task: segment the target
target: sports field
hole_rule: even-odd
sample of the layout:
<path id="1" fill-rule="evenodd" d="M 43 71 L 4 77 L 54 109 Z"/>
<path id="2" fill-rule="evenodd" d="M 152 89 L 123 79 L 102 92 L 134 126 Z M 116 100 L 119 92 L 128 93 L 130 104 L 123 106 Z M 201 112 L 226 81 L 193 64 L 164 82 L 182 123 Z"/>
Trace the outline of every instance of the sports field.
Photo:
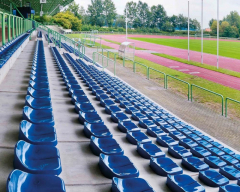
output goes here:
<path id="1" fill-rule="evenodd" d="M 141 38 L 131 37 L 130 39 L 152 43 L 177 48 L 184 49 L 188 49 L 188 40 L 186 39 L 179 39 L 173 38 L 175 39 L 163 38 Z M 219 41 L 219 55 L 222 56 L 236 59 L 240 59 L 240 53 L 239 55 L 240 47 L 240 42 L 228 41 Z M 207 53 L 216 55 L 217 53 L 217 41 L 211 40 L 204 40 L 204 44 L 203 49 L 204 53 Z M 191 39 L 190 42 L 190 50 L 194 51 L 201 52 L 201 40 L 197 39 Z"/>

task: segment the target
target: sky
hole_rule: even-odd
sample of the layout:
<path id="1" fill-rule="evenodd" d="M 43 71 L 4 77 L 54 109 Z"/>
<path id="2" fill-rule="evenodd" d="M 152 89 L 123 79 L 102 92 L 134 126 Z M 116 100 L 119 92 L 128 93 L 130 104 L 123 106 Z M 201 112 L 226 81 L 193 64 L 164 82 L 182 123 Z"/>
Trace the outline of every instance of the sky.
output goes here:
<path id="1" fill-rule="evenodd" d="M 166 11 L 168 16 L 182 14 L 186 16 L 188 15 L 188 0 L 142 0 L 142 2 L 146 2 L 150 6 L 156 5 L 160 4 L 163 5 Z M 204 15 L 203 24 L 204 28 L 209 28 L 208 24 L 210 20 L 210 19 L 215 18 L 216 20 L 217 16 L 217 0 L 203 0 L 203 10 Z M 232 11 L 239 10 L 240 6 L 240 1 L 238 0 L 219 0 L 219 18 L 222 19 L 228 14 Z M 190 17 L 194 19 L 195 17 L 200 23 L 201 21 L 201 4 L 202 0 L 189 0 L 190 2 Z M 130 2 L 130 0 L 112 0 L 115 4 L 117 11 L 117 13 L 122 15 L 124 11 L 125 6 L 127 2 Z M 86 10 L 91 1 L 92 0 L 75 0 L 76 3 L 80 4 L 80 6 L 83 6 Z M 138 2 L 138 0 L 133 0 L 134 2 Z"/>

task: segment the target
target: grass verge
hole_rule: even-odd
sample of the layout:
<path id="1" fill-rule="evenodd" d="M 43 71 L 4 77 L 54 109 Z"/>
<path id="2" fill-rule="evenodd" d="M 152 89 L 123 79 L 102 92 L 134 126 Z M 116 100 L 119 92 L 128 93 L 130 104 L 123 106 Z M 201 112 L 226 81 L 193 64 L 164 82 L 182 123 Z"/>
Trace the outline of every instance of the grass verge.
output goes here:
<path id="1" fill-rule="evenodd" d="M 236 100 L 240 101 L 240 91 L 215 83 L 193 75 L 183 73 L 152 62 L 139 57 L 135 57 L 135 61 L 143 64 L 147 66 L 155 69 L 180 79 L 189 83 L 197 85 L 204 88 L 215 92 L 221 94 L 224 98 L 229 97 Z M 193 88 L 193 97 L 195 102 L 201 103 L 216 111 L 220 114 L 222 105 L 221 106 L 221 101 L 220 97 L 207 92 L 197 88 Z M 188 92 L 188 88 L 186 84 L 180 82 L 173 79 L 169 79 L 168 84 L 168 88 L 172 90 L 176 93 L 186 97 Z M 233 103 L 229 103 L 228 108 L 228 113 L 230 117 L 236 118 L 240 118 L 240 105 L 236 105 Z M 150 79 L 158 84 L 163 87 L 164 83 L 164 76 L 160 73 L 150 70 Z M 136 65 L 136 73 L 146 78 L 147 71 L 146 68 L 140 65 Z M 125 61 L 125 67 L 129 68 L 129 69 L 133 70 L 133 61 Z M 121 58 L 117 58 L 117 65 L 123 65 L 123 61 Z M 109 56 L 112 60 L 114 58 L 114 54 L 109 52 Z M 104 53 L 105 57 L 107 54 L 105 51 Z"/>
<path id="2" fill-rule="evenodd" d="M 188 60 L 177 57 L 172 56 L 170 55 L 159 53 L 153 53 L 151 54 L 155 55 L 165 58 L 176 61 L 190 65 L 191 65 L 207 69 L 213 71 L 214 71 L 228 75 L 240 78 L 240 73 L 238 72 L 232 71 L 227 69 L 221 68 L 218 69 L 214 66 L 213 66 L 206 64 L 202 64 L 199 62 L 192 61 L 188 61 Z"/>

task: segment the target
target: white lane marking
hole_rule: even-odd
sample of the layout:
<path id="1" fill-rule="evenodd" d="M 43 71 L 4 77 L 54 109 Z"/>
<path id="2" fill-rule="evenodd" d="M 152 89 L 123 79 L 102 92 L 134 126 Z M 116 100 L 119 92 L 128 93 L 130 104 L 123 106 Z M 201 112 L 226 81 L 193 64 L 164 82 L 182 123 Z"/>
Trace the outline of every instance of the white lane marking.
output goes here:
<path id="1" fill-rule="evenodd" d="M 169 68 L 179 68 L 179 66 L 169 66 Z"/>
<path id="2" fill-rule="evenodd" d="M 201 72 L 189 72 L 189 74 L 199 74 Z"/>
<path id="3" fill-rule="evenodd" d="M 180 69 L 177 71 L 184 71 L 182 72 L 186 71 L 189 71 L 189 69 Z"/>

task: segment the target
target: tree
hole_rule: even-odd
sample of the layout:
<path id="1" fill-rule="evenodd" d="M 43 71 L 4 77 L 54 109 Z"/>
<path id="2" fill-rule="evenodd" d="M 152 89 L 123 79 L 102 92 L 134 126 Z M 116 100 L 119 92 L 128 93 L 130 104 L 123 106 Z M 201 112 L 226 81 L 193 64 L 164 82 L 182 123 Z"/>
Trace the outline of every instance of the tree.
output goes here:
<path id="1" fill-rule="evenodd" d="M 125 21 L 125 17 L 124 16 L 120 16 L 116 19 L 115 26 L 116 27 L 125 27 L 126 23 Z"/>
<path id="2" fill-rule="evenodd" d="M 91 0 L 91 4 L 89 5 L 88 6 L 87 13 L 89 14 L 89 18 L 90 22 L 92 25 L 96 25 L 103 26 L 104 22 L 103 13 L 103 4 L 102 0 Z"/>
<path id="3" fill-rule="evenodd" d="M 209 22 L 209 27 L 211 28 L 212 25 L 215 19 L 211 19 Z"/>
<path id="4" fill-rule="evenodd" d="M 174 15 L 173 16 L 169 18 L 169 23 L 170 21 L 172 25 L 175 29 L 177 27 L 178 17 L 179 16 Z"/>
<path id="5" fill-rule="evenodd" d="M 237 27 L 235 26 L 230 26 L 230 25 L 226 27 L 223 33 L 223 36 L 226 37 L 238 38 L 239 36 L 239 32 Z"/>
<path id="6" fill-rule="evenodd" d="M 137 4 L 134 2 L 132 1 L 127 3 L 125 8 L 124 13 L 126 16 L 126 11 L 127 9 L 128 24 L 131 26 L 133 26 L 134 20 L 136 19 L 137 11 Z"/>
<path id="7" fill-rule="evenodd" d="M 116 14 L 117 16 L 115 4 L 111 1 L 113 0 L 104 0 L 103 5 L 103 13 L 105 17 L 108 27 L 111 27 L 113 24 L 114 19 L 116 19 Z"/>
<path id="8" fill-rule="evenodd" d="M 174 26 L 170 23 L 172 22 L 166 21 L 163 25 L 162 29 L 163 31 L 172 32 L 174 31 Z"/>
<path id="9" fill-rule="evenodd" d="M 211 26 L 211 29 L 214 34 L 217 34 L 217 22 L 218 21 L 214 20 Z"/>
<path id="10" fill-rule="evenodd" d="M 153 26 L 155 27 L 159 27 L 157 28 L 162 29 L 164 23 L 166 22 L 167 16 L 166 12 L 163 6 L 161 5 L 159 5 L 155 6 L 155 5 L 151 7 L 152 17 Z"/>
<path id="11" fill-rule="evenodd" d="M 223 21 L 221 24 L 221 25 L 219 30 L 222 34 L 228 26 L 230 26 L 228 22 L 227 21 Z"/>
<path id="12" fill-rule="evenodd" d="M 150 14 L 149 7 L 147 3 L 143 3 L 142 1 L 139 1 L 137 5 L 136 19 L 134 19 L 138 21 L 134 23 L 136 24 L 137 22 L 137 25 L 135 26 L 140 27 L 147 27 L 150 21 Z"/>
<path id="13" fill-rule="evenodd" d="M 240 28 L 240 17 L 237 11 L 231 11 L 229 15 L 227 15 L 224 19 L 224 21 L 226 21 L 232 26 L 236 26 L 239 30 Z"/>
<path id="14" fill-rule="evenodd" d="M 78 19 L 82 19 L 82 15 L 80 13 L 80 9 L 79 4 L 75 3 L 75 1 L 73 1 L 73 2 L 69 4 L 67 9 L 65 10 L 68 11 L 69 11 L 75 15 Z"/>
<path id="15" fill-rule="evenodd" d="M 74 16 L 74 14 L 68 11 L 64 11 L 66 12 L 61 12 L 57 14 L 53 17 L 55 22 L 59 24 L 65 28 L 68 29 L 72 29 L 74 31 L 81 31 L 82 22 L 78 18 Z"/>

